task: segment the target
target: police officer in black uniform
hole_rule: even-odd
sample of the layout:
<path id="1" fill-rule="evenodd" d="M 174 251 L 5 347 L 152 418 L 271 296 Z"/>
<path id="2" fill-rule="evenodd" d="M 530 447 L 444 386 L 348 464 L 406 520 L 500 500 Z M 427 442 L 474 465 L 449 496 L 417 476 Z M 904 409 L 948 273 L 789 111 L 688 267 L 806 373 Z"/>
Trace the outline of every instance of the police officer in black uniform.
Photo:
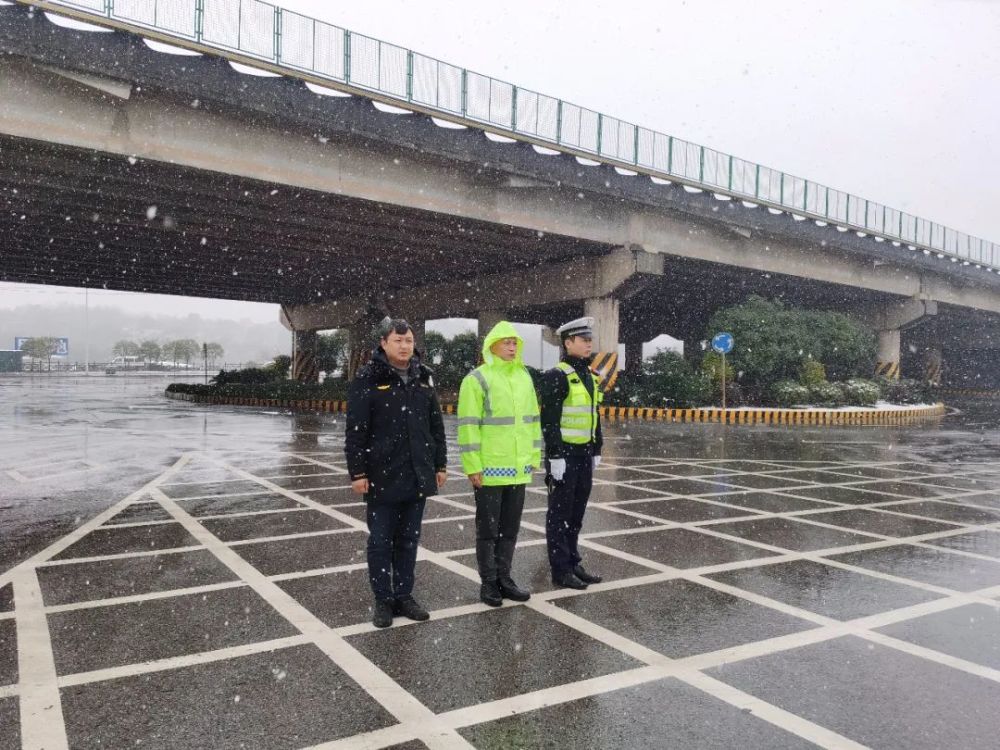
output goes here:
<path id="1" fill-rule="evenodd" d="M 546 530 L 548 553 L 553 582 L 559 586 L 574 589 L 585 589 L 590 583 L 598 583 L 603 579 L 583 568 L 577 543 L 592 485 L 593 470 L 601 461 L 602 436 L 598 408 L 603 397 L 597 377 L 590 368 L 592 355 L 593 317 L 584 317 L 569 322 L 557 329 L 562 341 L 563 357 L 557 366 L 543 374 L 541 386 L 541 417 L 546 456 L 546 482 L 549 492 Z"/>

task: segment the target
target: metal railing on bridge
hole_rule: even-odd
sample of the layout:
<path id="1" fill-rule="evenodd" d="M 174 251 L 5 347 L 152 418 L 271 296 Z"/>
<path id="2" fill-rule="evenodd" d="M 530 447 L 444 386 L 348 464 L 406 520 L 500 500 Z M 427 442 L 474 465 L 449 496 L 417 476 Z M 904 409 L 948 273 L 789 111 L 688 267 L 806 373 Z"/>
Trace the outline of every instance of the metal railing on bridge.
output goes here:
<path id="1" fill-rule="evenodd" d="M 242 61 L 259 61 L 287 75 L 327 82 L 334 88 L 371 93 L 377 98 L 467 125 L 476 126 L 663 180 L 715 193 L 720 199 L 735 199 L 788 212 L 798 219 L 809 219 L 882 240 L 993 270 L 1000 267 L 1000 245 L 848 193 L 779 171 L 485 75 L 258 0 L 16 0 L 51 11 L 69 10 L 74 17 L 130 30 L 154 30 L 158 39 Z"/>

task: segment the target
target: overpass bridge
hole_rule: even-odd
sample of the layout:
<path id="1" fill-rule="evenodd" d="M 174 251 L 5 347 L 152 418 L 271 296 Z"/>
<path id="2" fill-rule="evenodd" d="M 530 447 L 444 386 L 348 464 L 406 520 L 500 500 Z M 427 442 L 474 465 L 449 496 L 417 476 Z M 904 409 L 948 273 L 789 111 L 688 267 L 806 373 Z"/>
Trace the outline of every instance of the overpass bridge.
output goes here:
<path id="1" fill-rule="evenodd" d="M 478 317 L 483 325 L 500 316 L 548 325 L 585 312 L 599 317 L 602 350 L 625 342 L 627 355 L 661 332 L 695 342 L 713 311 L 753 293 L 854 313 L 880 331 L 880 368 L 898 373 L 902 352 L 917 346 L 949 361 L 1000 348 L 1000 246 L 892 208 L 654 131 L 254 0 L 20 0 L 0 13 L 0 279 L 279 303 L 300 349 L 308 350 L 312 331 L 348 327 L 356 341 L 386 312 L 420 321 L 450 316 Z M 66 28 L 63 18 L 86 22 L 87 28 Z"/>

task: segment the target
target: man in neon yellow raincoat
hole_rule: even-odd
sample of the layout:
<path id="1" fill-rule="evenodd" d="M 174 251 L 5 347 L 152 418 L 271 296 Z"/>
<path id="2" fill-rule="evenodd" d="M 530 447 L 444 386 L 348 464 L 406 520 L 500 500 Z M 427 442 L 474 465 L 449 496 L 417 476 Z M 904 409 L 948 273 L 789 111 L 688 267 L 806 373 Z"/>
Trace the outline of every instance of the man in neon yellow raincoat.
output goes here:
<path id="1" fill-rule="evenodd" d="M 476 503 L 477 560 L 481 580 L 480 599 L 490 606 L 500 606 L 504 597 L 518 602 L 528 600 L 530 593 L 516 585 L 511 576 L 511 566 L 524 503 L 525 489 L 535 468 L 540 465 L 542 441 L 539 406 L 531 377 L 522 361 L 523 341 L 511 323 L 502 320 L 486 335 L 482 352 L 484 363 L 466 376 L 461 384 L 458 407 L 458 437 L 462 466 L 474 488 Z"/>

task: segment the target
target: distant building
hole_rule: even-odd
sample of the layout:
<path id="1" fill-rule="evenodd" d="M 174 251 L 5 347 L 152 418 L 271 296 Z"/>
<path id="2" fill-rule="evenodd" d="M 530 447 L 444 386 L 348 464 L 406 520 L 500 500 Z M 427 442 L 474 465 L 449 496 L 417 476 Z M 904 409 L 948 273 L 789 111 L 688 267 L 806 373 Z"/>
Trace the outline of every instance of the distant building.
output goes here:
<path id="1" fill-rule="evenodd" d="M 22 372 L 24 355 L 21 351 L 9 350 L 0 350 L 0 372 Z"/>

